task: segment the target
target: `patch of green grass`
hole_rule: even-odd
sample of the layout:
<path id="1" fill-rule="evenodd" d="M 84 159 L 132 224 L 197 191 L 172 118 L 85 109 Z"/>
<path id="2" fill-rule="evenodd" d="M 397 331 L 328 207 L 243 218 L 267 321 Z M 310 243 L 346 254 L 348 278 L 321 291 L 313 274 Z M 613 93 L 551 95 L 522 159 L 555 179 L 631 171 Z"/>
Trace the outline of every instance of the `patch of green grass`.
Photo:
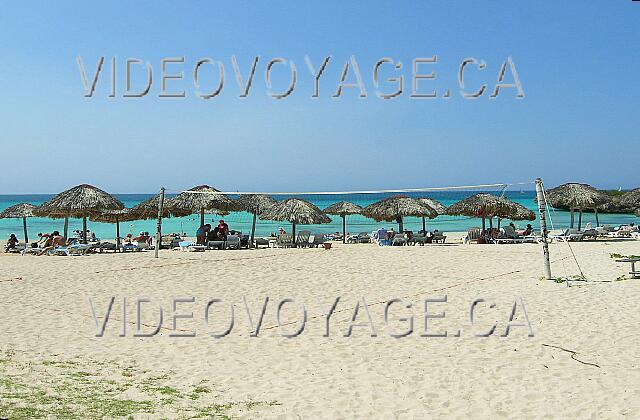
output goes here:
<path id="1" fill-rule="evenodd" d="M 12 353 L 0 350 L 2 361 L 0 365 L 0 418 L 23 419 L 56 418 L 73 420 L 79 419 L 127 418 L 156 414 L 161 410 L 163 416 L 174 417 L 232 419 L 234 409 L 250 410 L 259 406 L 272 406 L 278 402 L 234 401 L 223 401 L 205 381 L 192 387 L 176 386 L 169 382 L 170 375 L 166 373 L 145 378 L 147 371 L 141 371 L 133 366 L 122 367 L 116 362 L 98 362 L 91 360 L 47 360 L 39 362 L 20 362 L 15 360 Z M 122 393 L 134 388 L 140 395 L 136 398 L 123 398 Z M 113 372 L 123 373 L 114 377 Z"/>
<path id="2" fill-rule="evenodd" d="M 610 258 L 615 259 L 624 259 L 629 258 L 633 259 L 636 258 L 640 258 L 640 256 L 636 255 L 624 255 L 616 253 L 611 253 L 610 256 Z"/>

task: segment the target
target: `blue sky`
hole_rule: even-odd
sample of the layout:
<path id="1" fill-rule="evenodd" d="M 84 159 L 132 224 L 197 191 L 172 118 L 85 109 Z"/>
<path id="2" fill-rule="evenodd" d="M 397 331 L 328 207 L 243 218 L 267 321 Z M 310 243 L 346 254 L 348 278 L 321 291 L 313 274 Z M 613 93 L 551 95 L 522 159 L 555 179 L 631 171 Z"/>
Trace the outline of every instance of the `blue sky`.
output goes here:
<path id="1" fill-rule="evenodd" d="M 298 6 L 292 2 L 113 2 L 91 6 L 68 2 L 12 2 L 4 5 L 0 18 L 0 96 L 0 142 L 5 170 L 0 180 L 0 193 L 53 193 L 85 181 L 115 193 L 154 192 L 162 185 L 173 191 L 204 183 L 229 191 L 337 190 L 418 187 L 528 181 L 541 175 L 548 186 L 570 181 L 588 182 L 603 188 L 638 187 L 638 130 L 640 3 L 619 0 L 586 2 L 408 2 L 396 4 L 374 1 L 359 5 L 328 1 Z M 461 61 L 470 56 L 487 62 L 486 70 L 468 69 L 467 82 L 470 90 L 485 82 L 492 91 L 502 62 L 512 56 L 526 96 L 516 100 L 514 89 L 505 89 L 497 99 L 466 100 L 458 94 L 457 73 Z M 293 60 L 299 79 L 292 95 L 280 101 L 269 98 L 264 75 L 267 61 L 277 56 Z M 225 67 L 225 86 L 218 98 L 207 100 L 196 98 L 192 71 L 197 60 L 204 57 L 222 61 Z M 377 99 L 372 79 L 373 65 L 384 56 L 403 62 L 404 94 L 392 100 Z M 139 58 L 151 63 L 155 78 L 150 93 L 142 99 L 124 99 L 124 65 L 126 58 Z M 436 81 L 419 82 L 421 91 L 452 91 L 452 99 L 410 100 L 412 58 L 438 56 L 438 63 L 422 67 L 425 72 L 436 71 Z M 168 85 L 187 92 L 185 100 L 160 99 L 160 58 L 185 56 L 185 64 L 169 68 L 184 72 L 185 79 Z M 357 89 L 346 89 L 340 99 L 331 98 L 338 85 L 343 66 L 352 54 L 356 57 L 369 98 L 359 99 Z M 254 56 L 261 56 L 249 98 L 240 99 L 230 56 L 236 55 L 244 77 Z M 87 100 L 76 61 L 80 54 L 91 76 L 100 55 L 107 59 L 93 98 Z M 320 81 L 320 99 L 311 99 L 313 79 L 303 59 L 308 55 L 317 67 L 325 56 L 333 57 Z M 118 57 L 117 98 L 110 100 L 110 58 Z M 289 81 L 282 65 L 273 69 L 275 89 L 283 89 Z M 212 86 L 217 77 L 209 67 L 203 81 Z M 136 69 L 133 86 L 139 86 L 140 69 Z"/>

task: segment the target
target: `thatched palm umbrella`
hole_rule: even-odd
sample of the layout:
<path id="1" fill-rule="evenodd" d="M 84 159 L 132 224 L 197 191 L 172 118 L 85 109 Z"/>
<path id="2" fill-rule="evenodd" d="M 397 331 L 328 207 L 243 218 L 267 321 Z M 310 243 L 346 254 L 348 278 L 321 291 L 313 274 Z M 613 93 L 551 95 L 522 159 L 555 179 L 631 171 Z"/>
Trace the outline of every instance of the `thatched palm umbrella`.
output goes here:
<path id="1" fill-rule="evenodd" d="M 438 214 L 434 209 L 427 204 L 418 200 L 404 196 L 392 196 L 374 203 L 364 208 L 362 214 L 379 222 L 384 221 L 390 222 L 394 221 L 399 224 L 399 232 L 403 232 L 403 218 L 409 216 L 435 218 Z"/>
<path id="2" fill-rule="evenodd" d="M 181 211 L 186 211 L 190 214 L 200 212 L 201 226 L 205 224 L 205 213 L 226 214 L 231 211 L 236 211 L 241 209 L 237 202 L 223 194 L 218 190 L 206 185 L 200 185 L 192 188 L 179 194 L 174 198 L 167 200 L 166 206 L 173 213 Z"/>
<path id="3" fill-rule="evenodd" d="M 37 206 L 27 203 L 21 203 L 12 206 L 6 209 L 0 213 L 0 219 L 5 218 L 22 218 L 23 222 L 23 229 L 24 233 L 25 243 L 28 244 L 27 218 L 34 216 L 33 211 Z"/>
<path id="4" fill-rule="evenodd" d="M 125 207 L 120 201 L 99 188 L 86 184 L 81 184 L 57 195 L 34 210 L 34 215 L 53 218 L 66 218 L 75 217 L 83 219 L 83 243 L 87 243 L 86 232 L 86 225 L 87 217 L 101 213 L 110 210 L 120 210 Z"/>
<path id="5" fill-rule="evenodd" d="M 346 201 L 341 201 L 331 205 L 324 209 L 325 214 L 339 215 L 342 219 L 343 231 L 343 243 L 346 243 L 346 215 L 361 214 L 363 209 L 359 206 L 353 203 Z"/>
<path id="6" fill-rule="evenodd" d="M 278 202 L 268 195 L 262 194 L 246 194 L 240 196 L 236 203 L 244 210 L 253 214 L 253 219 L 249 245 L 253 248 L 257 216 L 262 214 Z"/>
<path id="7" fill-rule="evenodd" d="M 132 207 L 129 211 L 134 220 L 144 220 L 155 219 L 158 217 L 160 194 L 156 194 L 156 195 Z M 181 217 L 186 216 L 192 213 L 192 211 L 179 208 L 171 207 L 170 204 L 171 200 L 165 200 L 163 207 L 162 218 L 172 217 Z"/>
<path id="8" fill-rule="evenodd" d="M 500 224 L 502 219 L 506 218 L 515 221 L 533 221 L 537 218 L 533 211 L 518 203 L 510 202 L 512 206 L 507 209 L 503 209 L 502 211 L 495 215 L 498 219 L 498 224 L 497 228 L 500 229 Z"/>
<path id="9" fill-rule="evenodd" d="M 447 214 L 452 215 L 474 217 L 482 218 L 482 225 L 483 231 L 486 227 L 485 222 L 486 217 L 490 219 L 490 226 L 492 226 L 492 221 L 493 217 L 508 218 L 517 217 L 518 213 L 522 211 L 517 203 L 512 202 L 504 198 L 489 194 L 484 193 L 480 193 L 462 200 L 454 204 L 447 209 Z"/>
<path id="10" fill-rule="evenodd" d="M 111 223 L 116 223 L 116 240 L 117 248 L 120 249 L 120 222 L 124 222 L 128 221 L 139 220 L 139 219 L 135 214 L 131 212 L 131 209 L 122 209 L 118 210 L 110 210 L 103 212 L 99 214 L 90 215 L 89 219 L 94 222 Z"/>
<path id="11" fill-rule="evenodd" d="M 437 215 L 430 218 L 434 218 L 438 216 L 446 213 L 446 207 L 440 202 L 434 199 L 426 197 L 422 197 L 417 200 L 425 204 L 426 204 L 436 211 Z M 422 216 L 422 230 L 426 233 L 426 218 Z"/>
<path id="12" fill-rule="evenodd" d="M 518 203 L 514 203 L 516 207 L 516 211 L 504 217 L 512 220 L 516 220 L 516 221 L 520 220 L 533 221 L 536 219 L 536 215 L 533 211 Z"/>
<path id="13" fill-rule="evenodd" d="M 292 231 L 294 244 L 296 240 L 296 224 L 317 224 L 330 223 L 331 219 L 326 215 L 316 206 L 311 203 L 301 199 L 295 198 L 289 198 L 275 204 L 260 216 L 266 220 L 283 221 L 287 221 L 292 223 Z"/>
<path id="14" fill-rule="evenodd" d="M 605 193 L 587 184 L 573 183 L 567 183 L 547 191 L 546 196 L 547 201 L 554 207 L 559 208 L 566 208 L 571 210 L 571 222 L 570 227 L 574 228 L 575 210 L 578 209 L 580 213 L 578 225 L 579 230 L 581 227 L 583 209 L 594 209 L 597 219 L 597 208 L 611 200 Z"/>

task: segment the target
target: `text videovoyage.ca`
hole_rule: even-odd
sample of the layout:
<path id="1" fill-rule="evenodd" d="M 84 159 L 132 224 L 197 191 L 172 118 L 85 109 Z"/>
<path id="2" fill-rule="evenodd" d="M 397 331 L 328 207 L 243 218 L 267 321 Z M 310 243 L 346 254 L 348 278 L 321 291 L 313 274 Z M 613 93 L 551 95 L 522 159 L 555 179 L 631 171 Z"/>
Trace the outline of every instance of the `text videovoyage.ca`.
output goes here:
<path id="1" fill-rule="evenodd" d="M 361 99 L 366 99 L 372 96 L 387 100 L 401 97 L 407 90 L 409 99 L 449 99 L 456 95 L 466 99 L 497 98 L 504 90 L 514 99 L 523 99 L 525 94 L 514 60 L 510 55 L 500 63 L 494 63 L 493 72 L 485 60 L 474 58 L 461 59 L 456 69 L 457 75 L 456 87 L 438 87 L 434 84 L 439 78 L 437 70 L 438 56 L 413 58 L 409 67 L 401 61 L 387 57 L 376 60 L 368 72 L 363 71 L 355 54 L 341 62 L 330 55 L 314 62 L 308 55 L 303 58 L 307 70 L 299 70 L 294 60 L 280 57 L 264 60 L 259 56 L 254 56 L 248 64 L 241 65 L 236 55 L 232 55 L 230 61 L 203 58 L 190 62 L 183 56 L 161 58 L 155 66 L 150 61 L 139 58 L 128 58 L 120 61 L 115 57 L 100 56 L 95 62 L 79 55 L 76 59 L 82 82 L 85 98 L 97 97 L 97 86 L 108 86 L 104 90 L 108 98 L 140 98 L 153 96 L 160 98 L 184 98 L 191 96 L 207 100 L 216 98 L 228 92 L 244 100 L 250 96 L 257 80 L 256 73 L 263 72 L 267 96 L 277 100 L 292 97 L 302 83 L 312 99 L 327 97 L 339 100 L 347 91 Z M 235 78 L 238 90 L 229 85 L 227 78 Z M 192 91 L 188 94 L 186 89 L 190 86 Z M 161 85 L 154 89 L 154 83 Z"/>
<path id="2" fill-rule="evenodd" d="M 90 311 L 95 324 L 95 336 L 140 337 L 152 337 L 168 333 L 168 337 L 185 337 L 208 336 L 219 340 L 234 335 L 256 337 L 269 333 L 288 338 L 314 334 L 324 337 L 376 337 L 384 335 L 396 338 L 414 336 L 440 338 L 465 336 L 478 337 L 500 336 L 506 337 L 513 333 L 522 336 L 534 337 L 533 331 L 523 298 L 518 296 L 505 303 L 499 305 L 490 299 L 478 298 L 471 300 L 466 307 L 455 311 L 464 324 L 454 327 L 445 323 L 453 311 L 446 307 L 450 301 L 447 294 L 414 301 L 398 298 L 394 298 L 383 301 L 375 301 L 362 297 L 358 299 L 337 297 L 330 301 L 320 302 L 315 306 L 317 315 L 311 315 L 303 301 L 291 298 L 272 299 L 267 296 L 260 299 L 243 297 L 236 302 L 220 298 L 198 299 L 192 295 L 161 300 L 144 297 L 87 297 Z M 135 312 L 135 321 L 129 321 L 131 312 Z"/>

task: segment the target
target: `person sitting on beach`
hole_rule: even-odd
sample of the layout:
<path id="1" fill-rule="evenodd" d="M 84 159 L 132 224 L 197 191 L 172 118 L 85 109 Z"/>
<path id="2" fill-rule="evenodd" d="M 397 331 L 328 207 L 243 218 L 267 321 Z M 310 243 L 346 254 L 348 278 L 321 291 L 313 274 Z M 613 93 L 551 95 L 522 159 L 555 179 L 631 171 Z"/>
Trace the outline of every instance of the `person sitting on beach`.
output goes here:
<path id="1" fill-rule="evenodd" d="M 41 252 L 36 255 L 40 256 L 46 254 L 57 247 L 62 247 L 66 245 L 66 242 L 63 236 L 62 237 L 58 231 L 54 231 L 51 236 L 50 239 L 51 241 L 49 246 L 47 246 L 40 251 Z"/>
<path id="2" fill-rule="evenodd" d="M 126 244 L 131 244 L 133 242 L 133 238 L 131 233 L 127 234 L 123 241 Z"/>
<path id="3" fill-rule="evenodd" d="M 278 229 L 278 233 L 281 234 L 286 234 L 286 232 L 284 228 L 283 227 L 279 227 Z"/>
<path id="4" fill-rule="evenodd" d="M 521 235 L 524 236 L 528 236 L 532 234 L 533 232 L 533 228 L 531 224 L 527 224 L 527 225 L 526 229 L 521 232 Z"/>
<path id="5" fill-rule="evenodd" d="M 151 239 L 147 232 L 140 232 L 140 234 L 132 240 L 134 241 L 134 242 L 150 244 Z"/>
<path id="6" fill-rule="evenodd" d="M 39 240 L 37 242 L 37 247 L 40 248 L 44 248 L 50 246 L 51 246 L 52 240 L 52 235 L 47 233 L 43 234 L 44 233 L 38 233 Z"/>
<path id="7" fill-rule="evenodd" d="M 220 237 L 220 230 L 217 226 L 212 230 L 207 233 L 206 241 L 217 241 L 221 240 Z"/>
<path id="8" fill-rule="evenodd" d="M 11 234 L 7 242 L 5 252 L 9 252 L 16 249 L 19 242 L 15 234 Z"/>
<path id="9" fill-rule="evenodd" d="M 205 245 L 205 243 L 207 236 L 211 229 L 211 225 L 209 224 L 205 224 L 200 227 L 196 232 L 197 244 L 200 245 Z"/>
<path id="10" fill-rule="evenodd" d="M 221 231 L 225 238 L 229 235 L 229 227 L 222 218 L 219 221 L 218 227 L 220 231 Z"/>
<path id="11" fill-rule="evenodd" d="M 394 228 L 392 228 L 388 231 L 387 232 L 387 239 L 389 240 L 393 240 L 394 236 L 395 238 L 396 232 L 395 233 Z"/>

